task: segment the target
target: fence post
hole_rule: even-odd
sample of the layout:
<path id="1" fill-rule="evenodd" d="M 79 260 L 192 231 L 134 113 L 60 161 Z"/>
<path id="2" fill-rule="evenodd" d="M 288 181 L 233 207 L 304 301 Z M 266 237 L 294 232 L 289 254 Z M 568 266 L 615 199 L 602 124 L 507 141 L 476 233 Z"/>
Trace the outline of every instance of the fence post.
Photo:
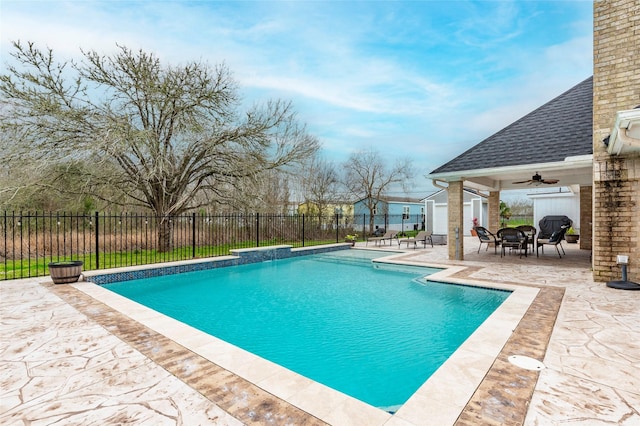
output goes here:
<path id="1" fill-rule="evenodd" d="M 256 213 L 256 247 L 258 247 L 260 246 L 259 241 L 259 213 Z"/>
<path id="2" fill-rule="evenodd" d="M 99 251 L 100 253 L 99 246 L 99 213 L 97 210 L 95 213 L 95 238 L 96 256 L 95 254 L 96 260 L 96 270 L 99 269 Z"/>
<path id="3" fill-rule="evenodd" d="M 192 258 L 196 258 L 196 214 L 194 211 L 192 214 Z"/>
<path id="4" fill-rule="evenodd" d="M 336 243 L 340 242 L 339 241 L 339 215 L 337 214 L 335 214 L 336 233 Z"/>
<path id="5" fill-rule="evenodd" d="M 363 213 L 363 227 L 362 232 L 363 238 L 367 239 L 366 238 L 367 234 L 368 234 L 366 228 L 366 214 Z"/>
<path id="6" fill-rule="evenodd" d="M 302 247 L 305 247 L 305 216 L 306 215 L 302 214 Z"/>

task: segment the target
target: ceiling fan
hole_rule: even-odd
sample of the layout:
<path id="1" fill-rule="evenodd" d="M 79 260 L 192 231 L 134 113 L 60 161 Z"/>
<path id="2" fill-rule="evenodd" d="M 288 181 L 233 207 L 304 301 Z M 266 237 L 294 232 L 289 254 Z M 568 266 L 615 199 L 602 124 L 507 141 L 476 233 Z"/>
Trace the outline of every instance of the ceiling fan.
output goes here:
<path id="1" fill-rule="evenodd" d="M 530 185 L 531 184 L 537 184 L 535 185 L 544 184 L 554 184 L 560 181 L 557 179 L 542 179 L 542 176 L 536 172 L 536 174 L 532 176 L 532 178 L 528 180 L 523 181 L 511 182 L 514 184 L 521 184 L 526 183 Z"/>

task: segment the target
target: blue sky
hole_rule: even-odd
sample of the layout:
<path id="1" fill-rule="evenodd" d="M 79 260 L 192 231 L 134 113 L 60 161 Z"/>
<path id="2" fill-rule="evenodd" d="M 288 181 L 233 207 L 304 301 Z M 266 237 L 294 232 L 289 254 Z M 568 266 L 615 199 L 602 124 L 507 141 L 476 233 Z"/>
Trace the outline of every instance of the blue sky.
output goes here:
<path id="1" fill-rule="evenodd" d="M 115 1 L 55 1 L 3 0 L 0 6 L 0 48 L 3 69 L 12 40 L 33 41 L 42 47 L 51 47 L 60 58 L 80 57 L 80 48 L 106 53 L 115 52 L 116 43 L 155 52 L 163 61 L 177 63 L 198 59 L 214 65 L 225 61 L 240 84 L 245 104 L 277 98 L 292 100 L 300 117 L 323 144 L 323 156 L 336 162 L 344 162 L 353 151 L 375 149 L 391 160 L 412 157 L 418 173 L 411 195 L 421 197 L 433 189 L 422 176 L 586 78 L 592 74 L 592 1 L 581 1 Z"/>

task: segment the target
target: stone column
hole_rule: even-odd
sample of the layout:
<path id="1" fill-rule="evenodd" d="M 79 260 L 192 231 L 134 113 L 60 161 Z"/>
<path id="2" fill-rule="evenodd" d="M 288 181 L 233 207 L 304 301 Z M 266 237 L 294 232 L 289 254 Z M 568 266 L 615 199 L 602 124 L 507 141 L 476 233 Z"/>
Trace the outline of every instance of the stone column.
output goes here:
<path id="1" fill-rule="evenodd" d="M 448 258 L 451 260 L 464 260 L 464 228 L 463 183 L 461 180 L 456 182 L 449 182 L 448 191 Z M 455 228 L 459 229 L 457 241 Z"/>

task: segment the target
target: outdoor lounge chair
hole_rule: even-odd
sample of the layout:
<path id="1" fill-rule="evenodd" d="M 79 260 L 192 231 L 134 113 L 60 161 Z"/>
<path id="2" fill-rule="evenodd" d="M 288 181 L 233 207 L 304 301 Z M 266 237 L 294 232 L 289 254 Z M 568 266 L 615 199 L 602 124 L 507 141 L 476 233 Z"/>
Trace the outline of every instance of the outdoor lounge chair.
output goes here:
<path id="1" fill-rule="evenodd" d="M 519 250 L 521 259 L 524 250 L 525 257 L 527 257 L 528 241 L 527 235 L 522 230 L 514 228 L 501 228 L 497 233 L 497 237 L 500 241 L 501 246 L 502 248 L 501 253 L 501 257 L 503 257 L 507 248 L 511 249 L 515 249 Z"/>
<path id="2" fill-rule="evenodd" d="M 367 238 L 366 245 L 368 245 L 368 242 L 373 241 L 377 244 L 376 245 L 380 244 L 381 242 L 384 243 L 384 241 L 389 240 L 391 245 L 391 240 L 395 238 L 399 238 L 397 237 L 398 231 L 387 231 L 383 236 L 379 237 L 371 237 Z"/>
<path id="3" fill-rule="evenodd" d="M 489 247 L 493 243 L 495 254 L 497 254 L 497 248 L 500 243 L 496 236 L 487 229 L 483 227 L 479 226 L 475 228 L 480 244 L 478 250 L 478 254 L 483 243 L 487 245 L 486 251 Z"/>
<path id="4" fill-rule="evenodd" d="M 433 248 L 432 232 L 428 231 L 421 231 L 414 237 L 398 239 L 398 247 L 404 242 L 408 243 L 407 244 L 407 249 L 410 243 L 414 243 L 414 249 L 417 248 L 418 242 L 421 242 L 425 248 L 428 240 Z"/>

